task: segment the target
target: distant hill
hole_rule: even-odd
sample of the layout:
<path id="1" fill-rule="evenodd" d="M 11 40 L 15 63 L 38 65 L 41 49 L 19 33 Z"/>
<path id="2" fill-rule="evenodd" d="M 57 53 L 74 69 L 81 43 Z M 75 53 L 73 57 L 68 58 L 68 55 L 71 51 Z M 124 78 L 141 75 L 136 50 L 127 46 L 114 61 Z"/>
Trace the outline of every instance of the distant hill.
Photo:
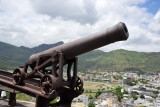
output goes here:
<path id="1" fill-rule="evenodd" d="M 91 71 L 95 70 L 100 71 L 98 70 L 105 71 L 136 71 L 155 72 L 160 72 L 160 52 L 150 52 L 152 53 L 140 52 L 130 51 L 119 49 L 121 50 L 117 50 L 109 52 L 104 52 L 99 50 L 95 50 L 85 54 L 79 56 L 79 63 L 78 67 L 79 71 L 87 71 L 87 70 Z M 54 44 L 43 44 L 36 47 L 31 48 L 25 47 L 23 46 L 19 47 L 2 42 L 0 42 L 0 69 L 13 69 L 19 66 L 19 65 L 23 65 L 24 63 L 28 61 L 29 56 L 33 54 L 34 53 L 40 52 L 53 47 L 56 46 L 63 44 L 63 42 L 61 41 Z"/>
<path id="2" fill-rule="evenodd" d="M 53 47 L 55 47 L 64 43 L 65 42 L 61 41 L 53 44 L 42 44 L 36 47 L 33 47 L 32 49 L 37 52 L 41 52 Z"/>
<path id="3" fill-rule="evenodd" d="M 63 44 L 63 42 L 61 41 L 59 42 L 58 42 L 54 44 L 43 44 L 36 47 L 31 48 L 25 47 L 23 46 L 19 47 L 9 44 L 2 42 L 0 42 L 0 68 L 3 69 L 13 69 L 19 66 L 24 64 L 24 63 L 28 61 L 28 59 L 32 54 L 40 52 L 53 47 Z"/>
<path id="4" fill-rule="evenodd" d="M 5 69 L 13 68 L 17 66 L 22 64 L 22 63 L 26 62 L 29 56 L 33 53 L 35 52 L 31 49 L 26 50 L 28 49 L 23 49 L 19 47 L 14 46 L 3 42 L 0 42 L 0 68 Z"/>
<path id="5" fill-rule="evenodd" d="M 93 51 L 89 53 L 87 53 L 83 55 L 81 55 L 79 59 L 80 61 L 79 65 L 81 70 L 88 70 L 85 68 L 87 68 L 92 71 L 93 70 L 111 71 L 137 71 L 154 72 L 160 72 L 160 52 L 153 52 L 149 53 L 143 52 L 127 51 L 127 50 L 120 49 L 118 50 L 117 50 L 109 52 L 105 52 L 98 50 Z"/>

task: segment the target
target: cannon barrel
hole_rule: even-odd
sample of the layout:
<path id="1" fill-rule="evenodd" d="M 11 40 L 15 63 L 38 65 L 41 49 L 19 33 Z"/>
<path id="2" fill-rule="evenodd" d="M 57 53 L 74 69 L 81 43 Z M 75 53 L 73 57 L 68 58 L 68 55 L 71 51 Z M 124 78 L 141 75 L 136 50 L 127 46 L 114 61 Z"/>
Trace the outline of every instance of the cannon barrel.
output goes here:
<path id="1" fill-rule="evenodd" d="M 52 54 L 54 50 L 55 51 L 56 51 L 64 53 L 64 59 L 67 60 L 79 55 L 90 51 L 111 43 L 113 43 L 117 41 L 127 40 L 129 36 L 128 30 L 126 26 L 123 22 L 120 22 L 112 27 L 107 29 L 85 37 L 71 42 L 70 43 L 66 43 L 53 48 L 47 50 L 36 54 L 31 55 L 29 60 L 37 60 L 42 54 L 42 56 L 46 54 Z"/>

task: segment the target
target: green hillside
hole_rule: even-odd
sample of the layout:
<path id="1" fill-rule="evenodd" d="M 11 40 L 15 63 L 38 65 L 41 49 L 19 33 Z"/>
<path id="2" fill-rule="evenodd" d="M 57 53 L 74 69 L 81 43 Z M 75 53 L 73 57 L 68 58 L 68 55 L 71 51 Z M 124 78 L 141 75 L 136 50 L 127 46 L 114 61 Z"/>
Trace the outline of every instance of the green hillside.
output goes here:
<path id="1" fill-rule="evenodd" d="M 0 68 L 3 69 L 11 69 L 16 67 L 17 66 L 18 66 L 27 61 L 28 57 L 33 53 L 34 53 L 32 49 L 29 50 L 23 49 L 19 47 L 14 46 L 6 43 L 0 42 Z"/>
<path id="2" fill-rule="evenodd" d="M 80 56 L 79 61 L 80 59 L 79 65 L 79 69 L 83 71 L 90 70 L 94 70 L 111 71 L 137 71 L 157 72 L 159 71 L 160 73 L 160 53 L 156 52 L 150 53 L 140 52 L 130 51 L 119 49 L 121 50 L 117 50 L 109 52 L 105 52 L 98 50 L 93 51 L 89 53 L 83 54 L 85 55 Z"/>
<path id="3" fill-rule="evenodd" d="M 63 42 L 61 41 L 59 42 L 58 42 L 54 44 L 43 44 L 36 47 L 31 48 L 25 47 L 23 46 L 19 47 L 12 45 L 2 42 L 0 42 L 0 69 L 14 69 L 19 66 L 24 65 L 24 63 L 28 61 L 28 59 L 30 56 L 31 55 L 35 53 L 37 53 L 41 51 L 45 51 L 43 50 L 46 49 L 57 46 L 61 44 L 63 44 Z"/>
<path id="4" fill-rule="evenodd" d="M 121 50 L 117 50 L 109 52 L 104 52 L 99 50 L 95 50 L 85 54 L 79 56 L 79 62 L 78 67 L 79 71 L 95 70 L 100 71 L 98 70 L 105 71 L 137 71 L 156 72 L 160 72 L 160 52 L 154 52 L 150 53 L 140 52 L 130 51 L 119 49 Z M 6 43 L 0 42 L 0 69 L 14 69 L 19 66 L 24 64 L 24 63 L 28 61 L 29 56 L 33 54 L 44 50 L 44 48 L 47 49 L 58 45 L 63 44 L 63 42 L 59 42 L 55 44 L 49 44 L 51 45 L 43 44 L 33 48 L 21 47 L 17 47 Z"/>

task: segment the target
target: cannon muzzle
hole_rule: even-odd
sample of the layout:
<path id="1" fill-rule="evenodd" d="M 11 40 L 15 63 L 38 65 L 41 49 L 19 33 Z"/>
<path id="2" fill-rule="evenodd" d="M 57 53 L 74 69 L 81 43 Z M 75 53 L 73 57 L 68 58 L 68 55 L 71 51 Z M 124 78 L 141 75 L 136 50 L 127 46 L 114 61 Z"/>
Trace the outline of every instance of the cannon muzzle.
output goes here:
<path id="1" fill-rule="evenodd" d="M 45 55 L 46 54 L 51 54 L 55 51 L 62 52 L 64 55 L 64 59 L 66 60 L 74 58 L 74 57 L 82 54 L 93 50 L 109 44 L 119 41 L 127 40 L 129 36 L 128 30 L 125 24 L 121 22 L 108 29 L 98 32 L 94 34 L 92 34 L 83 38 L 73 41 L 72 42 L 63 44 L 53 48 L 47 50 L 39 53 L 35 54 L 32 55 L 29 60 L 36 60 L 41 56 Z"/>

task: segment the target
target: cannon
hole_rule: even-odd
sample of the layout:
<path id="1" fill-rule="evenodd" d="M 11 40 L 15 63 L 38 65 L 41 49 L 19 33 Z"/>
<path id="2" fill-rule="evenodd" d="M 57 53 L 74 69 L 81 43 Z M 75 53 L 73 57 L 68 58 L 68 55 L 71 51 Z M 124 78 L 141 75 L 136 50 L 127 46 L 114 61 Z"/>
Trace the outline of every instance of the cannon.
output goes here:
<path id="1" fill-rule="evenodd" d="M 39 53 L 31 55 L 28 62 L 23 66 L 21 66 L 13 71 L 13 83 L 16 85 L 23 85 L 25 84 L 24 80 L 31 79 L 29 78 L 39 79 L 40 81 L 39 85 L 42 93 L 46 95 L 50 96 L 51 99 L 55 99 L 58 96 L 60 96 L 60 102 L 70 102 L 75 97 L 83 93 L 83 82 L 82 78 L 78 77 L 77 74 L 78 57 L 77 56 L 93 50 L 106 45 L 119 41 L 127 40 L 129 36 L 128 30 L 125 24 L 121 22 L 112 27 L 107 29 L 85 37 L 71 42 L 60 45 Z M 64 75 L 64 74 L 64 70 L 66 70 L 66 79 Z M 69 97 L 64 97 L 64 96 L 68 96 Z M 68 100 L 66 101 L 66 99 L 70 99 Z"/>

